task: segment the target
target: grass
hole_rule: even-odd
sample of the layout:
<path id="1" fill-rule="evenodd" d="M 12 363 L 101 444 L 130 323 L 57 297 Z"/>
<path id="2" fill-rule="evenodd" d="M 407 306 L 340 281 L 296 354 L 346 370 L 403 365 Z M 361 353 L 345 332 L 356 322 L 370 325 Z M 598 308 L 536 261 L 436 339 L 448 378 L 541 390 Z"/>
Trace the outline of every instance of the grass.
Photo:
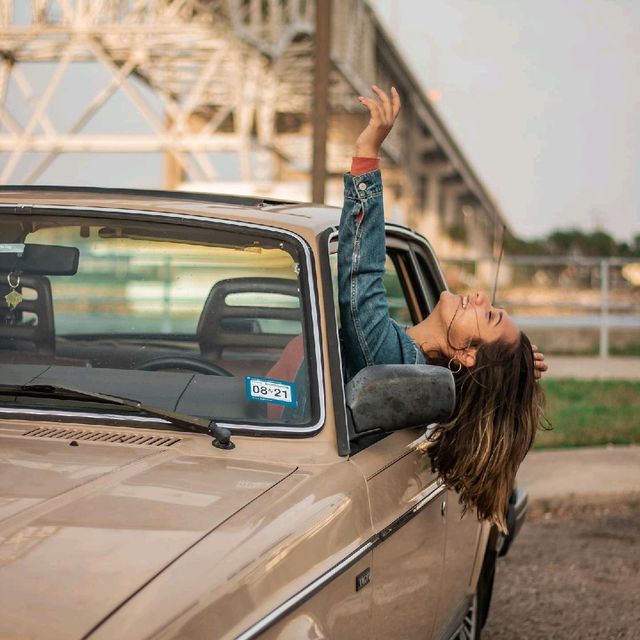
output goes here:
<path id="1" fill-rule="evenodd" d="M 553 427 L 550 431 L 538 431 L 534 448 L 590 446 L 610 444 L 640 444 L 640 381 L 551 379 L 543 382 L 547 400 L 547 417 Z"/>
<path id="2" fill-rule="evenodd" d="M 592 347 L 582 349 L 568 348 L 564 350 L 555 345 L 555 347 L 548 346 L 544 348 L 544 343 L 540 344 L 543 340 L 539 340 L 538 345 L 545 354 L 563 356 L 595 356 L 599 355 L 599 345 L 595 342 Z M 640 357 L 640 342 L 632 342 L 622 346 L 614 345 L 610 345 L 609 352 L 609 356 L 624 357 Z"/>
<path id="3" fill-rule="evenodd" d="M 640 357 L 640 343 L 635 343 L 631 343 L 623 347 L 610 346 L 610 355 L 615 356 Z"/>

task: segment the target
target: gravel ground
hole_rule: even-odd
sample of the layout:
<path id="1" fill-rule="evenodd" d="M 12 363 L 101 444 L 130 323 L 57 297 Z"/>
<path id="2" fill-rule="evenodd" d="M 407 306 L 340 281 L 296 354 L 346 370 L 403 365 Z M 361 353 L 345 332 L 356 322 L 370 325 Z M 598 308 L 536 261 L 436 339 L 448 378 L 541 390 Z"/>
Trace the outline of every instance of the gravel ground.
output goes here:
<path id="1" fill-rule="evenodd" d="M 574 506 L 551 506 L 537 505 L 531 509 L 524 527 L 507 555 L 498 562 L 493 599 L 488 620 L 482 635 L 484 640 L 585 639 L 640 639 L 640 497 L 629 497 L 605 503 Z"/>

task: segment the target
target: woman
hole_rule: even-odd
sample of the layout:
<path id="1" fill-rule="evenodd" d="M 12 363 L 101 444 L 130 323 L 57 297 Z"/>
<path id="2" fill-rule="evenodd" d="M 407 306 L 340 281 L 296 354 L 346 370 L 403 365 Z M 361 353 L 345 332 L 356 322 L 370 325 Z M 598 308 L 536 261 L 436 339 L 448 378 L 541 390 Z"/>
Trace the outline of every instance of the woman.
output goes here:
<path id="1" fill-rule="evenodd" d="M 385 239 L 382 188 L 378 156 L 381 144 L 389 133 L 400 109 L 400 98 L 394 87 L 389 98 L 379 87 L 373 86 L 377 98 L 361 97 L 360 102 L 370 111 L 370 122 L 357 139 L 351 173 L 345 175 L 345 200 L 341 218 L 338 257 L 339 293 L 346 371 L 349 379 L 364 367 L 376 364 L 427 363 L 448 366 L 454 373 L 457 395 L 455 414 L 448 422 L 437 425 L 429 436 L 428 452 L 433 470 L 458 493 L 465 508 L 475 508 L 479 518 L 490 520 L 506 531 L 505 515 L 518 467 L 533 443 L 535 432 L 542 418 L 543 394 L 536 380 L 547 367 L 544 360 L 504 310 L 492 306 L 486 295 L 458 296 L 445 291 L 428 317 L 413 327 L 402 327 L 390 318 L 383 281 L 385 258 Z"/>

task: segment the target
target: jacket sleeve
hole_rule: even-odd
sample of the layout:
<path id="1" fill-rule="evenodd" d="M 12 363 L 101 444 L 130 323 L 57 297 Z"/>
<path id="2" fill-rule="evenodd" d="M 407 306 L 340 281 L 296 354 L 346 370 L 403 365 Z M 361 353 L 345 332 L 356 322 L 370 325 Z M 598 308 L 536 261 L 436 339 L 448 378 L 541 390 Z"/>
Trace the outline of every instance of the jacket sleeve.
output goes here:
<path id="1" fill-rule="evenodd" d="M 386 253 L 382 186 L 380 170 L 360 175 L 344 174 L 344 204 L 340 223 L 338 253 L 339 300 L 346 374 L 348 380 L 364 367 L 376 364 L 407 364 L 424 363 L 424 358 L 419 349 L 401 326 L 391 319 L 383 281 Z"/>

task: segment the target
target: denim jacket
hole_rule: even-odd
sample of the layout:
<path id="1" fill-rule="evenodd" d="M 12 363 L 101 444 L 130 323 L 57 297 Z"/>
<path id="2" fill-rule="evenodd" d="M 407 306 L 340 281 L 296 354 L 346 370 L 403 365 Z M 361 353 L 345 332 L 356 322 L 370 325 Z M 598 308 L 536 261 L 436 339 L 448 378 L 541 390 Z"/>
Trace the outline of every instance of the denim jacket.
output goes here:
<path id="1" fill-rule="evenodd" d="M 338 257 L 339 298 L 344 362 L 347 381 L 366 366 L 378 364 L 424 364 L 425 360 L 421 350 L 407 334 L 406 329 L 391 319 L 383 281 L 386 254 L 382 184 L 380 170 L 360 175 L 344 174 L 344 201 L 339 230 Z"/>

